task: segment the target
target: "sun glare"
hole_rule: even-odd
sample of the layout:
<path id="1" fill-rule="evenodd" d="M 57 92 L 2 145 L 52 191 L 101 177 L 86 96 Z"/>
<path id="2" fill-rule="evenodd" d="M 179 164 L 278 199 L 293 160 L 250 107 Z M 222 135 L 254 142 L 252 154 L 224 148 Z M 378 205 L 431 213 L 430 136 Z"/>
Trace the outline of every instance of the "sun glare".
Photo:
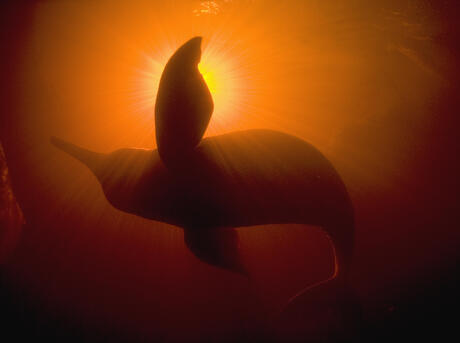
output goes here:
<path id="1" fill-rule="evenodd" d="M 218 86 L 218 81 L 216 81 L 216 75 L 214 70 L 209 65 L 200 63 L 199 68 L 199 70 L 203 77 L 211 93 L 212 93 L 214 97 L 218 92 L 219 87 Z"/>
<path id="2" fill-rule="evenodd" d="M 212 95 L 214 103 L 214 112 L 213 116 L 216 122 L 224 125 L 233 118 L 238 110 L 238 104 L 241 100 L 242 93 L 242 76 L 237 73 L 236 61 L 223 53 L 215 50 L 208 46 L 203 52 L 202 58 L 199 66 L 199 70 L 203 77 Z"/>
<path id="3" fill-rule="evenodd" d="M 198 67 L 212 95 L 214 104 L 214 110 L 207 133 L 212 135 L 225 131 L 225 127 L 234 122 L 236 117 L 241 111 L 243 101 L 247 94 L 243 89 L 248 87 L 248 80 L 244 81 L 244 76 L 241 72 L 242 69 L 239 61 L 238 56 L 230 56 L 225 46 L 210 42 L 205 42 L 202 48 L 202 53 L 201 60 Z M 147 55 L 148 62 L 145 68 L 140 71 L 139 87 L 137 93 L 135 94 L 137 107 L 140 112 L 148 114 L 148 121 L 153 120 L 153 111 L 157 92 L 162 72 L 169 58 L 180 45 L 174 47 L 165 45 L 165 48 L 151 53 Z"/>

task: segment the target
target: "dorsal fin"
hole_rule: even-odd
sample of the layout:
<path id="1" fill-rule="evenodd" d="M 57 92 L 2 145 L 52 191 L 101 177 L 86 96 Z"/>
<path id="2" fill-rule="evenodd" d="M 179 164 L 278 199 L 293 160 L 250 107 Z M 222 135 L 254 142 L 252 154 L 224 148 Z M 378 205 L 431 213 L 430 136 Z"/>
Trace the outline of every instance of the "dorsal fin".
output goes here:
<path id="1" fill-rule="evenodd" d="M 183 44 L 172 56 L 166 65 L 161 78 L 157 95 L 155 109 L 156 140 L 160 156 L 166 165 L 178 164 L 182 161 L 182 157 L 195 148 L 201 140 L 207 127 L 213 111 L 213 103 L 211 94 L 203 78 L 198 69 L 198 64 L 201 58 L 201 37 L 195 37 Z"/>

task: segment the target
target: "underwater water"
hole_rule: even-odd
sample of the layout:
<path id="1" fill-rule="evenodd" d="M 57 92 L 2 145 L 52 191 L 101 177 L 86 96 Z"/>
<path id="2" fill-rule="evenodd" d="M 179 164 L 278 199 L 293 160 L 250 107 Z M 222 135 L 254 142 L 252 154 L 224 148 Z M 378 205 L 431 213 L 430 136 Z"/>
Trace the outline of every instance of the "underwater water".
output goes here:
<path id="1" fill-rule="evenodd" d="M 43 1 L 3 5 L 2 34 L 5 50 L 0 133 L 14 192 L 25 218 L 20 241 L 9 234 L 7 240 L 16 247 L 2 267 L 4 288 L 13 314 L 26 307 L 34 327 L 42 328 L 43 335 L 75 336 L 76 341 L 96 341 L 102 337 L 131 341 L 231 340 L 273 337 L 270 319 L 299 289 L 329 277 L 334 264 L 328 240 L 318 228 L 299 225 L 273 225 L 238 229 L 242 254 L 251 276 L 250 280 L 201 263 L 185 248 L 182 229 L 117 211 L 106 200 L 94 176 L 85 167 L 51 146 L 49 136 L 58 136 L 95 151 L 107 152 L 124 147 L 155 148 L 154 104 L 159 77 L 169 56 L 179 45 L 195 35 L 203 36 L 203 53 L 200 69 L 212 93 L 215 107 L 206 136 L 256 128 L 271 129 L 294 135 L 314 145 L 332 162 L 346 184 L 355 209 L 356 241 L 351 284 L 362 303 L 367 332 L 373 339 L 388 327 L 403 329 L 401 323 L 421 312 L 434 314 L 435 302 L 443 308 L 453 294 L 460 239 L 457 229 L 457 175 L 458 51 L 456 16 L 458 9 L 454 2 L 404 1 L 234 1 L 97 1 Z M 324 315 L 319 321 L 329 323 L 332 319 Z"/>

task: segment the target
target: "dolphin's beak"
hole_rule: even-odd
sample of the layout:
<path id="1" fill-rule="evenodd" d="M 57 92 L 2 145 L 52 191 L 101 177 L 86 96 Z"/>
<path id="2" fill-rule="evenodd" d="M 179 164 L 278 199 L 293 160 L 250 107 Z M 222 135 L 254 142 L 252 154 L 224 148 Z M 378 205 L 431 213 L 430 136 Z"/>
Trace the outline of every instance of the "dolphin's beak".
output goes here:
<path id="1" fill-rule="evenodd" d="M 63 140 L 56 137 L 51 137 L 50 142 L 56 147 L 72 156 L 80 161 L 87 166 L 91 171 L 95 172 L 101 164 L 105 154 L 94 152 L 77 146 L 69 142 Z"/>

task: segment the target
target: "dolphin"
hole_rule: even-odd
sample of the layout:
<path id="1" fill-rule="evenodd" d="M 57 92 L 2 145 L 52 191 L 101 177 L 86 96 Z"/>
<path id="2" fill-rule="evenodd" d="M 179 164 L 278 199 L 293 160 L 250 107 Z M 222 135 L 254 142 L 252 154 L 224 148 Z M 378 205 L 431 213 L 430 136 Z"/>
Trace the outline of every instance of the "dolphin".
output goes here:
<path id="1" fill-rule="evenodd" d="M 258 225 L 290 223 L 320 226 L 330 239 L 335 258 L 335 269 L 330 278 L 341 284 L 346 284 L 349 275 L 354 243 L 354 223 L 353 206 L 344 183 L 333 166 L 321 152 L 304 140 L 285 133 L 268 130 L 246 130 L 202 139 L 213 110 L 212 97 L 197 67 L 201 56 L 201 37 L 195 37 L 184 44 L 172 55 L 162 74 L 155 106 L 157 150 L 126 148 L 109 153 L 94 152 L 55 137 L 50 140 L 57 147 L 85 164 L 97 178 L 109 203 L 119 210 L 149 219 L 174 225 L 183 228 L 185 244 L 196 257 L 211 265 L 247 275 L 247 271 L 240 258 L 236 228 Z"/>

